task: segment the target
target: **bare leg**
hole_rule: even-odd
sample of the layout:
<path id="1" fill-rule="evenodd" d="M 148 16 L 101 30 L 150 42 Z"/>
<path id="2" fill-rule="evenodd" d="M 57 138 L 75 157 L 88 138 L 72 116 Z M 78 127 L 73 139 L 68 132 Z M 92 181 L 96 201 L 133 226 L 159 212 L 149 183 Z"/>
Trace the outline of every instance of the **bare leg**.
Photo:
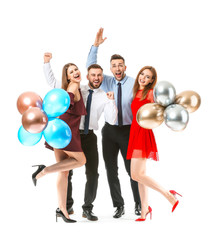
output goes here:
<path id="1" fill-rule="evenodd" d="M 144 209 L 142 209 L 142 217 L 145 217 L 145 216 L 148 211 L 148 197 L 146 196 L 147 192 L 143 186 L 144 185 L 147 187 L 149 187 L 159 192 L 173 205 L 175 204 L 177 200 L 176 199 L 169 191 L 165 189 L 153 179 L 151 177 L 147 176 L 146 175 L 146 159 L 140 158 L 132 158 L 131 161 L 131 178 L 139 183 L 139 189 L 141 200 L 142 206 L 144 205 Z M 144 202 L 143 204 L 142 202 L 143 200 Z M 146 206 L 147 204 L 147 208 Z M 145 212 L 146 210 L 146 214 Z"/>
<path id="2" fill-rule="evenodd" d="M 148 200 L 148 187 L 143 184 L 139 183 L 138 184 L 139 191 L 141 202 L 141 218 L 144 219 L 146 215 L 146 214 L 148 211 L 148 205 L 149 207 Z"/>
<path id="3" fill-rule="evenodd" d="M 141 218 L 144 219 L 146 215 L 146 214 L 148 211 L 148 205 L 149 207 L 148 200 L 148 187 L 145 185 L 138 182 L 139 194 L 140 194 L 141 204 Z M 147 174 L 146 173 L 146 165 L 144 165 L 143 168 L 142 172 L 143 170 L 143 173 Z"/>
<path id="4" fill-rule="evenodd" d="M 66 172 L 60 172 L 58 173 L 57 184 L 57 189 L 58 201 L 58 205 L 60 209 L 66 217 L 66 218 L 70 218 L 69 217 L 66 207 L 67 195 L 68 177 L 69 171 L 64 171 Z"/>
<path id="5" fill-rule="evenodd" d="M 55 149 L 54 148 L 55 156 L 57 163 L 43 169 L 36 177 L 37 179 L 44 176 L 45 175 L 51 173 L 58 172 L 57 186 L 58 198 L 58 204 L 61 211 L 62 211 L 66 218 L 70 218 L 69 217 L 66 207 L 67 196 L 67 192 L 68 178 L 69 170 L 79 167 L 80 167 L 85 164 L 86 160 L 85 156 L 83 152 L 72 152 Z"/>
<path id="6" fill-rule="evenodd" d="M 57 163 L 47 167 L 42 170 L 36 177 L 36 179 L 40 179 L 38 178 L 42 177 L 47 174 L 57 172 L 68 171 L 72 169 L 80 167 L 86 164 L 86 160 L 85 156 L 83 152 L 73 152 L 65 151 L 57 149 L 54 149 L 56 159 L 61 159 L 63 161 L 60 161 L 58 160 Z"/>
<path id="7" fill-rule="evenodd" d="M 67 196 L 67 192 L 68 178 L 69 171 L 65 171 L 61 172 L 58 172 L 57 185 L 58 204 L 59 209 L 61 210 L 66 217 L 66 218 L 70 218 L 69 217 L 66 207 Z M 57 162 L 60 162 L 65 160 L 66 158 L 67 160 L 68 155 L 62 151 L 55 151 L 55 157 Z"/>

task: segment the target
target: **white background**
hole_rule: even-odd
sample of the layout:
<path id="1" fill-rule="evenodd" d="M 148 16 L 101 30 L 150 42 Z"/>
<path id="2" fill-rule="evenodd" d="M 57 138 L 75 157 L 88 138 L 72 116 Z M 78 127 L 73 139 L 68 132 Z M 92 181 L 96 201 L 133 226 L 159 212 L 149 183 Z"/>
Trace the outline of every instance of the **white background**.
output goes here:
<path id="1" fill-rule="evenodd" d="M 211 61 L 212 49 L 211 24 L 212 20 L 210 2 L 205 0 L 197 1 L 150 1 L 119 0 L 115 1 L 85 1 L 81 0 L 39 1 L 9 0 L 0 3 L 1 36 L 0 40 L 1 122 L 1 168 L 0 172 L 1 196 L 1 233 L 4 239 L 105 239 L 112 238 L 166 239 L 193 238 L 210 239 L 211 213 L 211 142 L 210 138 L 211 132 Z M 34 147 L 21 146 L 17 138 L 17 132 L 21 124 L 21 116 L 17 110 L 16 103 L 18 96 L 25 91 L 33 91 L 37 93 L 43 98 L 50 88 L 45 81 L 43 73 L 43 53 L 49 51 L 53 53 L 52 65 L 56 78 L 60 80 L 63 65 L 68 62 L 73 62 L 77 64 L 83 74 L 83 83 L 87 84 L 86 75 L 86 59 L 90 48 L 94 41 L 96 33 L 100 27 L 104 27 L 104 34 L 108 39 L 99 47 L 98 63 L 102 65 L 105 74 L 110 74 L 109 63 L 110 56 L 115 53 L 125 56 L 128 76 L 135 77 L 142 66 L 153 65 L 158 71 L 158 81 L 167 80 L 175 86 L 177 93 L 186 90 L 193 90 L 201 94 L 202 104 L 198 111 L 191 114 L 187 128 L 181 132 L 173 132 L 163 124 L 154 130 L 159 152 L 160 162 L 150 162 L 148 166 L 148 174 L 168 189 L 173 189 L 180 192 L 183 196 L 175 212 L 171 214 L 171 205 L 159 193 L 149 190 L 149 203 L 153 210 L 153 220 L 140 223 L 135 222 L 134 205 L 128 176 L 124 168 L 122 157 L 119 158 L 119 174 L 123 195 L 125 202 L 126 214 L 120 219 L 111 218 L 114 212 L 107 182 L 101 147 L 101 132 L 97 130 L 100 158 L 99 171 L 100 175 L 98 193 L 95 203 L 94 212 L 99 218 L 99 222 L 90 222 L 81 217 L 84 192 L 85 176 L 83 167 L 74 171 L 73 186 L 74 207 L 75 213 L 72 217 L 79 222 L 70 225 L 62 222 L 55 223 L 55 210 L 57 206 L 56 183 L 57 174 L 49 175 L 39 180 L 36 189 L 33 185 L 31 178 L 33 170 L 30 165 L 42 163 L 46 165 L 54 164 L 54 154 L 43 147 L 44 139 Z M 105 119 L 101 119 L 100 130 Z"/>

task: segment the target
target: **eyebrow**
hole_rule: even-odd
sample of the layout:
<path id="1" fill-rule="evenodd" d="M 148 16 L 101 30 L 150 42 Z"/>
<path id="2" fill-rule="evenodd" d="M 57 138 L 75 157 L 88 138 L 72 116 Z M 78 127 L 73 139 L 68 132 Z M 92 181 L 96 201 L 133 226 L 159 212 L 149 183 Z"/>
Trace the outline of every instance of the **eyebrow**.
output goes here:
<path id="1" fill-rule="evenodd" d="M 75 69 L 71 69 L 70 72 L 76 70 L 78 70 L 78 68 L 73 68 Z"/>
<path id="2" fill-rule="evenodd" d="M 119 64 L 114 63 L 114 64 L 111 65 L 113 66 L 120 65 L 124 65 L 124 63 L 117 63 Z"/>
<path id="3" fill-rule="evenodd" d="M 150 75 L 146 74 L 146 76 L 150 77 Z M 142 71 L 140 74 L 144 74 Z"/>

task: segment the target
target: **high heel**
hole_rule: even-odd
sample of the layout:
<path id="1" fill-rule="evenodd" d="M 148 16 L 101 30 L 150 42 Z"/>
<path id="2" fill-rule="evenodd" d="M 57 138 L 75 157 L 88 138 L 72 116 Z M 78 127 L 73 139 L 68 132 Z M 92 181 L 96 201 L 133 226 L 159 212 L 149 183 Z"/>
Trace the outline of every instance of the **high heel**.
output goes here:
<path id="1" fill-rule="evenodd" d="M 75 223 L 76 221 L 72 219 L 66 218 L 62 211 L 58 208 L 56 211 L 56 223 L 57 221 L 57 217 L 62 217 L 63 220 L 68 223 Z"/>
<path id="2" fill-rule="evenodd" d="M 148 214 L 150 214 L 150 219 L 152 219 L 152 209 L 149 205 L 148 210 L 149 210 L 146 214 L 145 218 L 141 219 L 143 218 L 139 218 L 134 221 L 145 221 Z"/>
<path id="3" fill-rule="evenodd" d="M 36 186 L 37 182 L 36 176 L 47 166 L 43 165 L 34 165 L 31 167 L 38 167 L 38 168 L 32 175 L 32 180 L 35 186 Z"/>
<path id="4" fill-rule="evenodd" d="M 168 191 L 175 196 L 174 197 L 177 199 L 176 196 L 177 195 L 181 196 L 182 198 L 182 195 L 173 190 Z M 179 203 L 179 201 L 178 199 L 175 203 L 172 208 L 172 212 L 173 212 Z"/>

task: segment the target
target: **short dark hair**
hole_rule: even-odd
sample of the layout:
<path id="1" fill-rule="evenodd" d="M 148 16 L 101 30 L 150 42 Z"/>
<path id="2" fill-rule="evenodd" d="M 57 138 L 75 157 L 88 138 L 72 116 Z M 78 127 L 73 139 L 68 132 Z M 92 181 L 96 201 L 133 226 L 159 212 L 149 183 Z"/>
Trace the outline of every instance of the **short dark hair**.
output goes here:
<path id="1" fill-rule="evenodd" d="M 125 59 L 120 55 L 119 54 L 115 54 L 111 56 L 110 62 L 113 60 L 118 59 L 122 59 L 124 62 L 125 64 Z"/>
<path id="2" fill-rule="evenodd" d="M 90 69 L 101 69 L 103 71 L 102 67 L 99 65 L 97 64 L 94 64 L 90 65 L 87 69 L 88 72 Z"/>

